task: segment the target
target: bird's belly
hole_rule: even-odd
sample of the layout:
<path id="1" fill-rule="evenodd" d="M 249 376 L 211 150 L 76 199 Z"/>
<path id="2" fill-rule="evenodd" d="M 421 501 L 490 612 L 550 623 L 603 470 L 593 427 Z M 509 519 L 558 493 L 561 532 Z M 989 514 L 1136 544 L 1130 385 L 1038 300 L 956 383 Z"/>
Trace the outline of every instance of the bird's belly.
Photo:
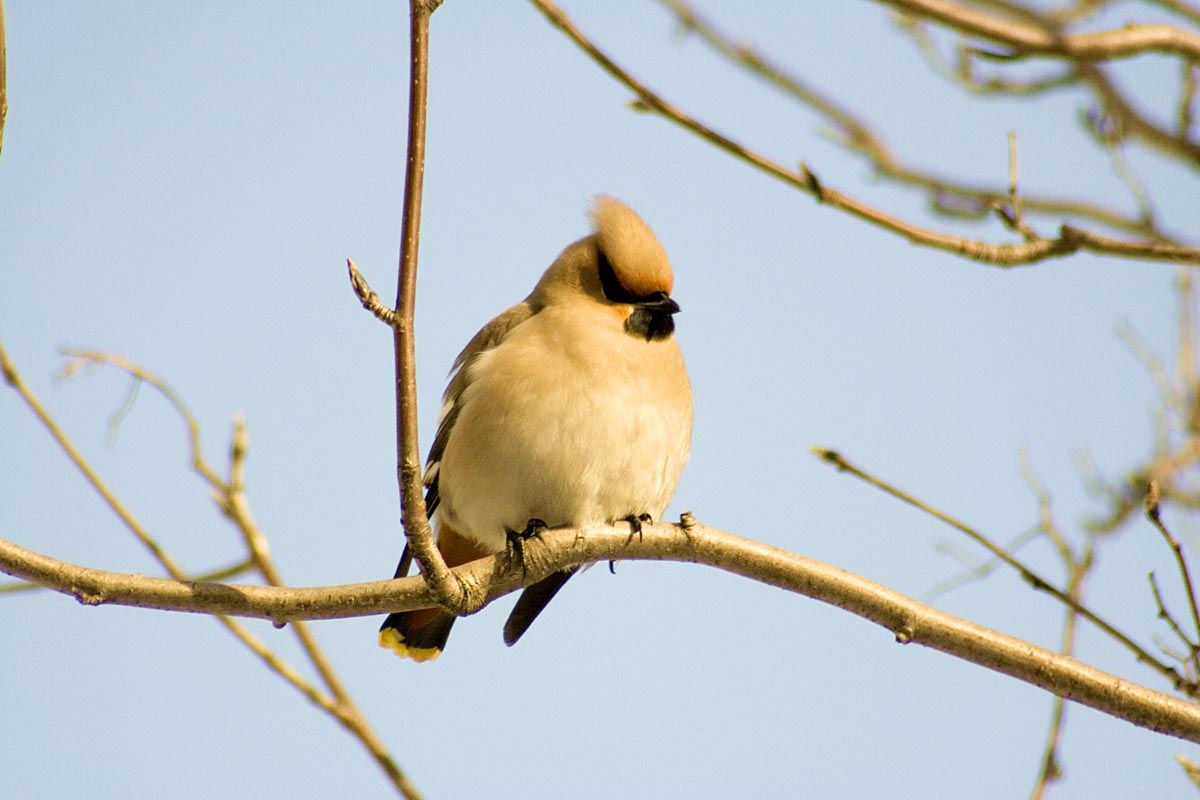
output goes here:
<path id="1" fill-rule="evenodd" d="M 661 515 L 670 500 L 687 455 L 690 432 L 690 410 L 656 397 L 635 380 L 584 381 L 573 378 L 571 372 L 548 371 L 544 378 L 511 383 L 480 377 L 462 396 L 463 405 L 439 468 L 439 490 L 444 518 L 454 529 L 496 551 L 504 548 L 506 531 L 521 531 L 532 518 L 540 519 L 550 526 L 598 524 L 639 514 Z"/>

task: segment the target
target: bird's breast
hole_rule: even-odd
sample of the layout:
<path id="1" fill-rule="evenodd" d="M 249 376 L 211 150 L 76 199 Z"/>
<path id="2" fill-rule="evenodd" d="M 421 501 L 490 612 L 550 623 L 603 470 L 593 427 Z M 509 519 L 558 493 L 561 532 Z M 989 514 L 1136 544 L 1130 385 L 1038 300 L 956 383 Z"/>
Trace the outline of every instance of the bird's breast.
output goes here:
<path id="1" fill-rule="evenodd" d="M 530 518 L 541 519 L 551 526 L 597 524 L 643 512 L 659 518 L 669 502 L 688 454 L 692 412 L 690 389 L 682 358 L 673 337 L 655 342 L 630 336 L 617 325 L 577 325 L 546 310 L 512 332 L 504 342 L 477 357 L 464 368 L 471 371 L 439 470 L 440 511 L 454 528 L 496 550 L 503 549 L 505 530 L 522 530 Z"/>

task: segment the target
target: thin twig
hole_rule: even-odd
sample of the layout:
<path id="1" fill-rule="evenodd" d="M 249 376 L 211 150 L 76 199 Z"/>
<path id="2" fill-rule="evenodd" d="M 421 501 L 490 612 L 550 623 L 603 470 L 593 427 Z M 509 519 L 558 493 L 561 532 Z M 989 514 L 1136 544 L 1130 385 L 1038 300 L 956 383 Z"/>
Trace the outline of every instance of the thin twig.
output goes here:
<path id="1" fill-rule="evenodd" d="M 934 546 L 938 551 L 956 558 L 967 567 L 964 571 L 936 585 L 918 597 L 925 602 L 931 602 L 957 588 L 985 579 L 994 572 L 1003 562 L 998 558 L 990 557 L 977 564 L 972 564 L 966 556 L 948 543 L 937 542 Z M 1004 549 L 1011 553 L 1015 552 L 1043 534 L 1041 527 L 1035 526 L 1014 537 Z"/>
<path id="2" fill-rule="evenodd" d="M 1062 697 L 1056 697 L 1053 704 L 1052 715 L 1035 788 L 1031 796 L 1033 800 L 1043 800 L 1050 785 L 1061 778 L 1062 770 L 1059 746 L 1065 722 L 1066 702 Z M 1082 601 L 1083 584 L 1093 564 L 1093 551 L 1089 547 L 1079 561 L 1068 561 L 1068 575 L 1067 592 L 1077 603 Z M 1067 610 L 1060 650 L 1062 654 L 1069 656 L 1074 653 L 1078 614 L 1073 608 Z"/>
<path id="3" fill-rule="evenodd" d="M 1188 758 L 1180 754 L 1176 754 L 1176 759 L 1183 769 L 1188 779 L 1196 789 L 1200 789 L 1200 766 Z"/>
<path id="4" fill-rule="evenodd" d="M 959 530 L 1016 571 L 1033 589 L 1045 592 L 1078 613 L 1133 653 L 1137 660 L 1149 666 L 1169 681 L 1173 687 L 1192 697 L 1200 697 L 1200 687 L 1188 681 L 1175 669 L 1159 660 L 1115 627 L 1023 564 L 975 529 L 928 504 L 853 465 L 836 451 L 815 447 L 811 450 L 821 459 L 871 485 Z"/>
<path id="5" fill-rule="evenodd" d="M 1015 131 L 1008 131 L 1008 138 L 1009 178 L 1008 191 L 1008 198 L 1011 210 L 1011 219 L 1001 213 L 1002 218 L 1027 241 L 1035 240 L 1038 236 L 1028 225 L 1025 220 L 1021 196 L 1018 190 L 1019 172 L 1017 149 L 1017 135 Z"/>
<path id="6" fill-rule="evenodd" d="M 26 385 L 9 358 L 6 351 L 0 345 L 0 364 L 6 381 L 18 394 L 83 476 L 85 480 L 100 496 L 118 518 L 171 576 L 181 581 L 187 579 L 187 574 L 163 549 L 112 490 L 97 474 L 83 455 L 51 416 L 30 388 Z"/>
<path id="7" fill-rule="evenodd" d="M 201 449 L 199 424 L 180 397 L 160 378 L 126 359 L 94 351 L 68 350 L 64 353 L 71 359 L 62 374 L 71 375 L 87 364 L 108 364 L 123 370 L 137 381 L 149 384 L 163 395 L 185 422 L 192 447 L 192 468 L 209 484 L 222 508 L 243 533 L 257 569 L 274 587 L 282 584 L 266 552 L 265 538 L 253 523 L 239 488 L 242 484 L 241 467 L 246 451 L 245 431 L 239 420 L 235 431 L 230 483 L 225 483 L 207 463 Z M 321 691 L 241 624 L 227 615 L 216 615 L 217 620 L 274 672 L 359 739 L 402 796 L 414 800 L 419 800 L 420 796 L 357 709 L 306 626 L 298 622 L 295 629 L 306 653 L 332 694 Z M 6 381 L 15 389 L 99 494 L 175 580 L 190 585 L 215 585 L 198 583 L 171 559 L 135 517 L 114 495 L 57 425 L 19 375 L 4 349 L 0 345 L 0 368 Z"/>
<path id="8" fill-rule="evenodd" d="M 1183 432 L 1193 435 L 1200 434 L 1200 360 L 1197 356 L 1197 317 L 1195 283 L 1186 271 L 1180 270 L 1177 279 L 1177 324 L 1178 328 L 1176 366 L 1185 411 L 1181 416 Z"/>
<path id="9" fill-rule="evenodd" d="M 1027 450 L 1021 450 L 1019 457 L 1019 470 L 1022 478 L 1037 500 L 1039 521 L 1038 530 L 1048 538 L 1054 546 L 1061 560 L 1069 567 L 1080 561 L 1055 520 L 1053 512 L 1051 496 L 1045 485 L 1034 469 L 1030 455 Z"/>
<path id="10" fill-rule="evenodd" d="M 1084 583 L 1094 564 L 1094 547 L 1089 543 L 1078 556 L 1060 529 L 1054 516 L 1051 495 L 1034 469 L 1028 453 L 1022 451 L 1020 461 L 1021 475 L 1037 500 L 1040 529 L 1054 545 L 1067 573 L 1066 593 L 1077 604 L 1082 604 Z M 1038 800 L 1044 797 L 1050 785 L 1061 778 L 1062 768 L 1059 746 L 1065 724 L 1066 704 L 1062 697 L 1055 697 L 1046 741 L 1032 798 Z M 1073 655 L 1079 614 L 1072 606 L 1066 610 L 1060 652 L 1066 655 Z"/>
<path id="11" fill-rule="evenodd" d="M 1181 395 L 1165 365 L 1137 330 L 1127 323 L 1119 323 L 1116 330 L 1118 336 L 1133 355 L 1142 365 L 1152 380 L 1166 408 L 1179 420 L 1185 419 L 1187 412 L 1187 400 Z"/>
<path id="12" fill-rule="evenodd" d="M 1109 154 L 1112 165 L 1113 171 L 1130 192 L 1139 211 L 1140 216 L 1150 228 L 1155 226 L 1155 216 L 1151 197 L 1144 181 L 1130 162 L 1119 138 L 1103 142 Z"/>
<path id="13" fill-rule="evenodd" d="M 1200 614 L 1194 588 L 1187 564 L 1179 542 L 1170 532 L 1161 518 L 1159 482 L 1151 479 L 1145 501 L 1145 515 L 1163 537 L 1172 551 L 1176 561 L 1187 598 L 1197 641 L 1200 641 Z M 1200 653 L 1193 649 L 1192 654 L 1193 667 L 1200 675 Z"/>
<path id="14" fill-rule="evenodd" d="M 1152 570 L 1148 575 L 1148 579 L 1156 605 L 1158 617 L 1166 622 L 1175 634 L 1185 646 L 1187 652 L 1181 660 L 1185 663 L 1192 659 L 1197 651 L 1198 645 L 1183 630 L 1174 617 L 1167 609 L 1157 582 L 1155 574 Z"/>
<path id="15" fill-rule="evenodd" d="M 1200 83 L 1200 66 L 1195 62 L 1185 62 L 1182 66 L 1182 72 L 1180 94 L 1176 114 L 1177 124 L 1176 135 L 1181 138 L 1189 139 L 1195 118 L 1195 103 L 1198 87 Z"/>
<path id="16" fill-rule="evenodd" d="M 0 0 L 0 154 L 2 154 L 5 125 L 8 107 L 7 102 L 6 77 L 6 34 L 3 1 Z"/>
<path id="17" fill-rule="evenodd" d="M 166 399 L 183 421 L 188 433 L 191 467 L 213 486 L 222 485 L 219 475 L 207 464 L 202 455 L 200 425 L 181 397 L 158 375 L 118 355 L 88 349 L 63 347 L 59 352 L 67 358 L 57 375 L 59 379 L 71 378 L 85 367 L 99 365 L 113 366 L 131 376 L 135 381 L 144 382 L 152 386 Z M 120 411 L 110 417 L 110 435 L 114 435 L 124 413 Z"/>

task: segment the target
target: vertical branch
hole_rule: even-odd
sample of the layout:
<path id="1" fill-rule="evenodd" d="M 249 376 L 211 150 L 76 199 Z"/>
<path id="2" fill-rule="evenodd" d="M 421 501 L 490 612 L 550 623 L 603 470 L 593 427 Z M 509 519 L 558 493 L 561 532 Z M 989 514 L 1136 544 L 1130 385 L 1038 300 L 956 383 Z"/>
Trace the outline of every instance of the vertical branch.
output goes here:
<path id="1" fill-rule="evenodd" d="M 1008 136 L 1009 178 L 1008 195 L 1011 208 L 1012 220 L 1005 220 L 1028 241 L 1035 239 L 1036 235 L 1025 222 L 1022 202 L 1018 189 L 1018 179 L 1017 136 L 1016 132 L 1009 130 Z"/>
<path id="2" fill-rule="evenodd" d="M 6 71 L 6 34 L 4 16 L 3 0 L 0 0 L 0 153 L 2 153 L 4 128 L 7 114 Z"/>
<path id="3" fill-rule="evenodd" d="M 1197 330 L 1195 291 L 1194 283 L 1191 276 L 1181 270 L 1177 276 L 1178 330 L 1177 370 L 1179 390 L 1181 397 L 1181 423 L 1185 434 L 1190 437 L 1200 434 L 1200 365 L 1197 360 L 1196 340 Z"/>
<path id="4" fill-rule="evenodd" d="M 1037 781 L 1031 796 L 1031 800 L 1043 800 L 1051 785 L 1062 778 L 1062 769 L 1059 757 L 1059 746 L 1065 721 L 1066 701 L 1061 697 L 1055 697 L 1050 725 Z M 1067 590 L 1070 595 L 1078 601 L 1082 600 L 1082 583 L 1092 564 L 1092 552 L 1090 547 L 1080 562 L 1070 564 Z M 1069 609 L 1066 614 L 1061 651 L 1064 655 L 1071 656 L 1074 651 L 1079 614 L 1073 609 Z"/>
<path id="5" fill-rule="evenodd" d="M 410 84 L 408 139 L 395 322 L 393 326 L 396 391 L 398 472 L 403 524 L 408 544 L 433 592 L 440 602 L 454 604 L 463 594 L 434 545 L 424 500 L 417 420 L 414 331 L 414 317 L 421 203 L 424 171 L 428 59 L 430 17 L 442 0 L 410 0 Z"/>

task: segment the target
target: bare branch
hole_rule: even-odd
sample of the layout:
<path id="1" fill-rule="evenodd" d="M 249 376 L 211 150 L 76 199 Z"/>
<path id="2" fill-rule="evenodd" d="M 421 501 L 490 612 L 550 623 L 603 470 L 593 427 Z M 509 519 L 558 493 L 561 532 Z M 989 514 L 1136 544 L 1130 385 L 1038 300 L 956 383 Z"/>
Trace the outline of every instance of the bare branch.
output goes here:
<path id="1" fill-rule="evenodd" d="M 1020 461 L 1022 477 L 1037 499 L 1039 516 L 1039 530 L 1045 534 L 1054 545 L 1067 573 L 1066 592 L 1076 606 L 1083 604 L 1084 583 L 1095 563 L 1093 546 L 1090 542 L 1078 556 L 1060 529 L 1053 513 L 1051 496 L 1035 471 L 1027 452 L 1022 452 Z M 1045 746 L 1038 776 L 1032 796 L 1033 800 L 1041 800 L 1052 784 L 1060 779 L 1062 770 L 1059 746 L 1065 724 L 1066 704 L 1062 697 L 1057 697 L 1054 702 Z M 1074 651 L 1079 613 L 1073 605 L 1066 610 L 1060 650 L 1064 655 L 1072 655 Z"/>
<path id="2" fill-rule="evenodd" d="M 231 451 L 230 482 L 224 482 L 206 462 L 201 449 L 199 424 L 178 395 L 159 377 L 123 358 L 93 351 L 67 350 L 71 359 L 63 371 L 69 376 L 87 364 L 109 364 L 126 372 L 137 381 L 149 384 L 162 394 L 186 422 L 192 448 L 192 467 L 209 485 L 223 511 L 241 530 L 251 552 L 253 565 L 273 586 L 282 584 L 267 554 L 265 538 L 253 523 L 241 492 L 243 471 L 247 448 L 244 425 L 238 419 Z M 239 622 L 228 615 L 217 615 L 218 621 L 270 669 L 305 696 L 309 701 L 335 719 L 362 743 L 399 792 L 410 800 L 419 800 L 420 794 L 406 777 L 350 698 L 306 626 L 297 622 L 295 630 L 308 657 L 320 674 L 331 694 L 321 691 L 275 653 Z M 23 381 L 4 349 L 0 345 L 0 373 L 36 415 L 91 485 L 106 501 L 126 526 L 150 551 L 176 582 L 192 581 L 196 585 L 221 585 L 201 582 L 186 573 L 166 552 L 100 478 Z"/>
<path id="3" fill-rule="evenodd" d="M 1060 227 L 1058 240 L 1037 240 L 1041 242 L 1052 241 L 1057 247 L 1086 250 L 1099 254 L 1158 261 L 1167 263 L 1186 264 L 1200 263 L 1200 248 L 1191 247 L 1151 241 L 1129 241 L 1107 236 L 1070 225 L 1065 224 Z"/>
<path id="4" fill-rule="evenodd" d="M 949 252 L 995 266 L 1008 267 L 1030 264 L 1087 250 L 1105 254 L 1200 265 L 1200 249 L 1147 242 L 1123 241 L 1063 225 L 1057 238 L 1039 238 L 1018 244 L 993 244 L 925 229 L 863 203 L 825 184 L 801 161 L 798 171 L 786 168 L 707 126 L 669 103 L 617 64 L 580 31 L 560 9 L 549 0 L 530 0 L 556 28 L 562 31 L 607 72 L 636 93 L 638 108 L 658 114 L 760 170 L 812 196 L 820 202 L 851 214 L 866 222 L 902 236 L 913 243 Z"/>
<path id="5" fill-rule="evenodd" d="M 1145 500 L 1145 514 L 1147 518 L 1162 535 L 1174 555 L 1189 604 L 1195 636 L 1200 642 L 1200 610 L 1197 606 L 1197 600 L 1187 564 L 1179 542 L 1169 531 L 1161 518 L 1159 484 L 1157 480 L 1151 480 Z M 1196 672 L 1200 675 L 1200 654 L 1193 648 L 1191 658 Z"/>
<path id="6" fill-rule="evenodd" d="M 933 547 L 940 552 L 952 556 L 966 567 L 964 571 L 941 582 L 918 597 L 925 602 L 930 602 L 962 586 L 983 580 L 995 572 L 1003 562 L 998 558 L 992 556 L 976 564 L 966 554 L 949 542 L 936 542 Z M 1044 534 L 1042 528 L 1035 526 L 1014 537 L 1004 549 L 1009 552 L 1014 552 Z"/>
<path id="7" fill-rule="evenodd" d="M 222 485 L 220 477 L 207 463 L 202 454 L 200 425 L 183 400 L 161 377 L 121 356 L 89 349 L 63 347 L 59 352 L 68 358 L 56 376 L 60 379 L 69 379 L 87 366 L 108 365 L 127 373 L 136 383 L 145 382 L 159 392 L 181 418 L 187 428 L 192 468 L 207 482 L 215 487 Z M 132 401 L 126 400 L 122 407 L 110 417 L 110 429 L 115 436 L 115 429 L 128 411 Z"/>
<path id="8" fill-rule="evenodd" d="M 8 107 L 7 103 L 6 78 L 6 36 L 3 0 L 0 0 L 0 153 L 2 153 L 4 131 Z"/>
<path id="9" fill-rule="evenodd" d="M 89 483 L 126 527 L 164 568 L 170 574 L 178 580 L 186 579 L 187 574 L 163 549 L 112 490 L 99 476 L 25 383 L 10 360 L 6 351 L 0 345 L 0 369 L 6 381 L 18 394 Z"/>
<path id="10" fill-rule="evenodd" d="M 1148 574 L 1148 579 L 1156 605 L 1158 617 L 1164 620 L 1187 649 L 1187 653 L 1182 655 L 1179 660 L 1186 664 L 1197 651 L 1197 645 L 1183 630 L 1172 614 L 1167 610 L 1158 585 L 1156 577 L 1153 571 Z"/>
<path id="11" fill-rule="evenodd" d="M 1008 191 L 1009 207 L 1011 211 L 1011 219 L 1003 208 L 996 209 L 1003 219 L 1028 242 L 1037 238 L 1037 234 L 1029 226 L 1025 219 L 1022 198 L 1018 190 L 1018 181 L 1019 173 L 1017 149 L 1017 136 L 1015 131 L 1008 131 L 1009 167 L 1010 171 Z"/>
<path id="12" fill-rule="evenodd" d="M 1200 686 L 1186 680 L 1178 671 L 1156 658 L 1110 623 L 1070 596 L 1068 592 L 1057 588 L 978 531 L 953 517 L 853 465 L 835 451 L 822 448 L 811 448 L 815 455 L 835 467 L 936 518 L 960 531 L 1012 568 L 1034 589 L 1048 594 L 1088 620 L 1135 655 L 1137 660 L 1151 667 L 1170 682 L 1173 687 L 1193 697 L 1200 696 Z"/>
<path id="13" fill-rule="evenodd" d="M 837 568 L 694 522 L 686 529 L 676 525 L 644 525 L 642 537 L 630 537 L 628 526 L 549 530 L 528 546 L 526 565 L 501 553 L 455 569 L 459 581 L 478 588 L 486 598 L 495 598 L 570 566 L 614 560 L 670 560 L 703 564 L 831 604 L 879 624 L 901 643 L 918 643 L 1005 674 L 1125 720 L 1173 736 L 1200 743 L 1200 706 L 1148 689 L 1043 648 L 934 609 L 890 589 Z M 418 577 L 353 585 L 306 588 L 285 588 L 191 583 L 98 571 L 60 562 L 0 539 L 0 570 L 80 598 L 87 604 L 111 603 L 183 611 L 258 617 L 279 621 L 352 617 L 434 606 L 429 588 Z"/>
<path id="14" fill-rule="evenodd" d="M 1050 785 L 1060 779 L 1062 775 L 1059 746 L 1065 722 L 1066 702 L 1062 697 L 1056 697 L 1054 702 L 1040 769 L 1032 796 L 1033 800 L 1041 800 L 1045 795 Z M 1083 584 L 1093 563 L 1090 548 L 1082 561 L 1069 563 L 1067 592 L 1076 602 L 1081 602 Z M 1060 651 L 1063 655 L 1070 656 L 1074 652 L 1076 637 L 1078 614 L 1073 608 L 1067 610 Z"/>
<path id="15" fill-rule="evenodd" d="M 983 38 L 1005 45 L 1018 53 L 1068 58 L 1074 60 L 1096 61 L 1123 58 L 1150 52 L 1181 55 L 1193 59 L 1200 58 L 1200 35 L 1168 25 L 1128 25 L 1119 29 L 1099 32 L 1053 34 L 1038 26 L 1003 18 L 946 0 L 875 0 L 899 11 L 931 19 L 966 34 Z"/>
<path id="16" fill-rule="evenodd" d="M 875 134 L 864 120 L 821 90 L 797 76 L 748 45 L 736 43 L 693 7 L 682 0 L 656 0 L 675 14 L 679 25 L 686 31 L 695 33 L 707 44 L 735 64 L 741 66 L 787 95 L 819 113 L 840 132 L 847 147 L 867 153 L 880 165 L 893 165 L 895 160 L 885 142 Z"/>
<path id="17" fill-rule="evenodd" d="M 441 0 L 410 0 L 410 85 L 408 135 L 401 238 L 393 335 L 396 393 L 398 475 L 403 527 L 409 548 L 440 604 L 452 611 L 468 610 L 468 599 L 464 590 L 449 570 L 434 543 L 425 505 L 418 432 L 415 365 L 414 320 L 422 193 L 424 174 L 430 17 Z"/>
<path id="18" fill-rule="evenodd" d="M 1080 79 L 1072 69 L 1060 66 L 1044 75 L 1030 79 L 1012 79 L 993 74 L 983 78 L 977 73 L 977 61 L 1010 61 L 1009 54 L 1001 54 L 962 42 L 956 47 L 953 61 L 943 56 L 929 30 L 930 22 L 912 16 L 898 15 L 896 21 L 899 28 L 913 39 L 918 49 L 935 72 L 976 95 L 1004 95 L 1028 97 L 1078 85 Z"/>
<path id="19" fill-rule="evenodd" d="M 1180 383 L 1180 392 L 1184 397 L 1182 404 L 1186 410 L 1181 415 L 1183 430 L 1191 434 L 1200 433 L 1200 421 L 1197 417 L 1200 412 L 1200 361 L 1197 357 L 1196 337 L 1197 331 L 1195 282 L 1187 271 L 1180 270 L 1177 279 L 1177 298 L 1178 340 L 1176 360 L 1176 369 Z"/>
<path id="20" fill-rule="evenodd" d="M 1176 759 L 1183 769 L 1188 779 L 1196 789 L 1200 790 L 1200 766 L 1183 755 L 1176 755 Z"/>
<path id="21" fill-rule="evenodd" d="M 1137 137 L 1147 145 L 1168 156 L 1177 158 L 1195 169 L 1200 167 L 1200 143 L 1163 127 L 1153 122 L 1133 106 L 1131 101 L 1122 93 L 1104 70 L 1095 64 L 1078 63 L 1076 69 L 1084 80 L 1091 86 L 1106 114 L 1110 115 L 1120 126 L 1121 135 Z"/>
<path id="22" fill-rule="evenodd" d="M 1116 86 L 1097 60 L 1082 56 L 1070 55 L 1067 59 L 1070 74 L 1077 80 L 1089 86 L 1099 102 L 1101 109 L 1092 115 L 1104 119 L 1103 125 L 1114 129 L 1109 133 L 1118 140 L 1132 136 L 1166 155 L 1181 160 L 1194 168 L 1200 168 L 1200 144 L 1190 138 L 1187 130 L 1170 131 L 1152 121 L 1133 106 L 1131 102 Z M 1017 26 L 1047 41 L 1060 41 L 1071 36 L 1063 31 L 1063 25 L 1071 20 L 1071 16 L 1040 11 L 1006 0 L 987 0 L 987 5 L 1001 12 L 1005 16 L 996 16 L 985 12 L 966 9 L 969 14 L 988 21 L 998 29 Z M 929 45 L 922 45 L 922 51 L 934 61 L 936 69 L 972 91 L 977 91 L 974 79 L 937 67 L 938 56 L 930 54 Z M 930 5 L 953 10 L 964 8 L 951 3 L 934 0 Z M 924 14 L 920 17 L 955 27 L 937 16 Z M 982 56 L 983 52 L 965 45 L 959 50 Z M 876 0 L 889 5 L 907 4 L 907 0 Z M 1003 56 L 1010 59 L 1020 55 L 1010 53 Z M 913 6 L 925 6 L 926 2 L 914 2 Z M 907 28 L 914 29 L 914 23 L 908 23 Z M 1199 41 L 1200 37 L 1188 33 Z M 1087 37 L 1095 34 L 1079 34 Z"/>
<path id="23" fill-rule="evenodd" d="M 1195 120 L 1195 104 L 1198 86 L 1200 86 L 1200 66 L 1195 62 L 1187 62 L 1182 65 L 1182 75 L 1180 95 L 1176 115 L 1177 121 L 1176 136 L 1183 139 L 1190 139 L 1192 126 Z"/>
<path id="24" fill-rule="evenodd" d="M 736 65 L 778 89 L 786 96 L 819 113 L 838 133 L 837 141 L 849 150 L 867 158 L 880 177 L 929 192 L 931 210 L 949 216 L 981 218 L 1005 202 L 1007 196 L 1003 188 L 973 185 L 918 167 L 905 164 L 863 118 L 781 64 L 749 45 L 736 42 L 688 3 L 678 0 L 657 0 L 675 14 L 679 24 L 685 30 L 697 34 L 703 42 Z M 1022 194 L 1024 209 L 1032 213 L 1092 220 L 1112 229 L 1157 240 L 1170 241 L 1171 237 L 1151 226 L 1142 218 L 1131 218 L 1119 212 L 1077 199 Z M 997 78 L 982 82 L 972 79 L 963 79 L 943 63 L 919 26 L 911 25 L 905 29 L 917 37 L 935 69 L 977 91 L 1004 91 L 1008 93 L 1028 93 L 1080 83 L 1080 77 L 1070 70 L 1037 83 L 1021 87 Z"/>

